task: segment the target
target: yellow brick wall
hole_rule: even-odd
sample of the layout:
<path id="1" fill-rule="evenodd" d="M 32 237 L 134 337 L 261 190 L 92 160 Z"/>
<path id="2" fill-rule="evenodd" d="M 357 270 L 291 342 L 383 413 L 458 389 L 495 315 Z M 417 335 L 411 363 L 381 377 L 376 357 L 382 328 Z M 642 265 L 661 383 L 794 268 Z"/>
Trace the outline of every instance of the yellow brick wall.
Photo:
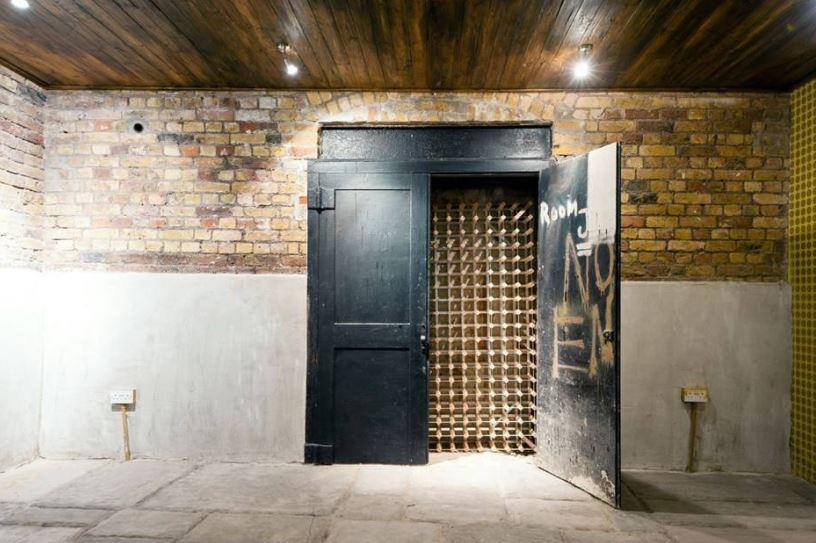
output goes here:
<path id="1" fill-rule="evenodd" d="M 722 93 L 538 92 L 523 93 L 267 92 L 66 92 L 49 92 L 46 119 L 45 259 L 47 268 L 123 269 L 164 271 L 249 272 L 304 271 L 306 249 L 306 159 L 317 157 L 319 122 L 389 122 L 552 121 L 554 154 L 561 159 L 615 141 L 622 142 L 622 274 L 629 279 L 685 279 L 779 281 L 785 278 L 785 237 L 789 176 L 790 94 Z M 130 129 L 135 121 L 144 122 L 144 131 L 136 134 Z"/>
<path id="2" fill-rule="evenodd" d="M 792 468 L 797 475 L 816 483 L 816 78 L 794 91 L 792 98 L 792 178 L 790 196 L 789 252 L 789 277 L 793 294 L 793 380 L 792 401 L 793 409 L 792 432 Z"/>

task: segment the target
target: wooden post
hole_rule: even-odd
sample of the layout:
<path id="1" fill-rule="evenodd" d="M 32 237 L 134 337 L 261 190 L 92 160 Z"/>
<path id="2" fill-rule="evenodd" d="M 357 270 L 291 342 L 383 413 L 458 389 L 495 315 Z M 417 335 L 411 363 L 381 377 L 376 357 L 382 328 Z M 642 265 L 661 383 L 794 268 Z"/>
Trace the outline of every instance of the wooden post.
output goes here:
<path id="1" fill-rule="evenodd" d="M 690 431 L 688 455 L 687 472 L 695 472 L 696 436 L 697 403 L 690 403 Z"/>
<path id="2" fill-rule="evenodd" d="M 131 454 L 129 442 L 129 434 L 127 418 L 127 405 L 121 403 L 120 408 L 122 416 L 123 433 L 124 447 L 124 461 L 131 461 Z"/>

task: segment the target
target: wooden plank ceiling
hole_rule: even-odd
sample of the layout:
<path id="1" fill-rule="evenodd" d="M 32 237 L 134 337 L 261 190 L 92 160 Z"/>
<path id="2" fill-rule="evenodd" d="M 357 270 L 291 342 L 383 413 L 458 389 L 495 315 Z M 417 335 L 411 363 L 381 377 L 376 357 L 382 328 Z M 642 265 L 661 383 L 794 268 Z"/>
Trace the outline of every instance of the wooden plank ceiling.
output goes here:
<path id="1" fill-rule="evenodd" d="M 19 10 L 0 0 L 0 62 L 48 87 L 117 88 L 150 87 L 384 89 L 532 89 L 585 87 L 604 88 L 699 88 L 788 89 L 816 71 L 816 0 L 557 0 L 30 0 L 30 10 Z M 581 43 L 592 43 L 593 77 L 580 84 L 572 79 L 571 67 Z M 290 42 L 302 69 L 297 77 L 286 77 L 275 43 Z"/>

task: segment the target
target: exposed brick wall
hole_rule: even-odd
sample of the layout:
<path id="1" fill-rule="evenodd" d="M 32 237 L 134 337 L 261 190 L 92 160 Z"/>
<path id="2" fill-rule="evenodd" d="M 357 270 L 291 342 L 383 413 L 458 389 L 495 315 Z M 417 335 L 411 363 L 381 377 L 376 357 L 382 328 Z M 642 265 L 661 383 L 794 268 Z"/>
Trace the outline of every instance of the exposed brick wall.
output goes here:
<path id="1" fill-rule="evenodd" d="M 43 132 L 42 113 L 45 96 L 40 88 L 7 69 L 0 67 L 0 267 L 19 267 L 38 268 L 41 264 L 42 236 Z"/>
<path id="2" fill-rule="evenodd" d="M 53 268 L 78 268 L 177 271 L 304 271 L 306 247 L 305 196 L 307 158 L 317 157 L 318 123 L 332 121 L 403 122 L 553 120 L 555 156 L 563 158 L 614 141 L 623 142 L 623 276 L 630 279 L 736 279 L 777 281 L 784 278 L 786 209 L 789 178 L 790 96 L 786 94 L 662 93 L 458 93 L 124 92 L 52 92 L 46 108 L 46 266 Z M 130 130 L 135 120 L 145 123 L 142 134 Z"/>

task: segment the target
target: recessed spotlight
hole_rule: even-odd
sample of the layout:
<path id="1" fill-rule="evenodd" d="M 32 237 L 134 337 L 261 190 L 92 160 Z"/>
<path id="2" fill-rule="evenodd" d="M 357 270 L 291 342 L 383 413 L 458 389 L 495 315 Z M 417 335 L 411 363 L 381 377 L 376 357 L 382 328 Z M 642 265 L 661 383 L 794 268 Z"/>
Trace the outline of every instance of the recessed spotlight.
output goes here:
<path id="1" fill-rule="evenodd" d="M 278 51 L 283 55 L 284 59 L 285 72 L 288 76 L 292 77 L 298 74 L 299 70 L 298 65 L 290 60 L 290 57 L 293 56 L 293 51 L 291 47 L 288 43 L 282 42 L 278 42 L 277 47 Z"/>
<path id="2" fill-rule="evenodd" d="M 591 74 L 591 64 L 589 59 L 589 55 L 592 50 L 592 44 L 584 44 L 579 47 L 579 58 L 574 65 L 573 70 L 574 77 L 577 79 L 584 79 Z"/>
<path id="3" fill-rule="evenodd" d="M 591 70 L 590 64 L 588 60 L 579 60 L 575 65 L 573 71 L 575 77 L 579 79 L 584 79 L 590 74 Z"/>
<path id="4" fill-rule="evenodd" d="M 16 8 L 22 10 L 28 9 L 30 7 L 30 3 L 26 0 L 10 0 L 11 5 Z"/>
<path id="5" fill-rule="evenodd" d="M 290 76 L 294 76 L 297 75 L 299 70 L 297 65 L 296 65 L 292 63 L 287 60 L 285 60 L 285 68 L 286 74 Z"/>

